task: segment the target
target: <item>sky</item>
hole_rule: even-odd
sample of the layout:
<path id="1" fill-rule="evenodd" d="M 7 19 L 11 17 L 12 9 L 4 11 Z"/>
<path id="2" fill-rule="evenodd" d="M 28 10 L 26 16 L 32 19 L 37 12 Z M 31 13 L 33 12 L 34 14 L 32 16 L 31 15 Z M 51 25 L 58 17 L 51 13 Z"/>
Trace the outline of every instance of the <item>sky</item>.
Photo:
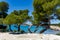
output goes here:
<path id="1" fill-rule="evenodd" d="M 33 7 L 32 3 L 33 5 L 33 0 L 0 0 L 0 2 L 3 1 L 7 2 L 9 5 L 9 7 L 8 14 L 12 12 L 14 10 L 21 10 L 28 9 L 29 11 L 29 15 L 31 15 L 31 12 L 33 11 Z"/>
<path id="2" fill-rule="evenodd" d="M 29 12 L 30 17 L 32 15 L 33 7 L 33 0 L 0 0 L 0 2 L 3 1 L 7 2 L 9 4 L 9 8 L 8 13 L 9 15 L 12 11 L 17 10 L 21 10 L 28 9 L 29 11 Z M 60 23 L 60 21 L 58 20 L 51 20 L 52 25 L 53 24 L 56 23 Z"/>

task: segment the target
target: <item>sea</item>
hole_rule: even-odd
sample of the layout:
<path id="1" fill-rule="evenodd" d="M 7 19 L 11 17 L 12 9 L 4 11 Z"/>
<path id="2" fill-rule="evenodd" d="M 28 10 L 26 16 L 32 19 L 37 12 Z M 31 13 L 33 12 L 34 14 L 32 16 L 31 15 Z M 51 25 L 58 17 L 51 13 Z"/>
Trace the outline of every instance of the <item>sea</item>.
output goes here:
<path id="1" fill-rule="evenodd" d="M 52 30 L 53 29 L 48 29 L 44 32 L 42 33 L 45 34 L 56 34 L 60 32 L 60 31 Z M 29 33 L 28 29 L 30 26 L 28 25 L 20 25 L 20 30 L 22 30 L 26 32 L 27 33 Z M 37 29 L 38 29 L 35 33 L 41 33 L 39 32 L 43 30 L 46 29 L 45 27 L 41 26 L 40 25 Z M 11 27 L 12 30 L 14 31 L 14 30 L 18 31 L 18 26 L 16 24 L 12 24 Z M 36 30 L 36 27 L 36 26 L 33 25 L 33 27 L 32 25 L 30 29 L 32 33 L 33 32 Z M 9 27 L 6 29 L 10 30 Z"/>
<path id="2" fill-rule="evenodd" d="M 28 29 L 30 26 L 28 25 L 20 25 L 20 30 L 22 30 L 28 33 L 29 32 Z M 15 30 L 18 31 L 18 26 L 15 24 L 14 24 L 10 26 L 13 31 Z M 37 28 L 38 30 L 35 32 L 38 33 L 42 30 L 47 29 L 45 28 L 46 27 L 40 26 Z M 36 26 L 32 25 L 34 26 L 31 26 L 30 30 L 32 31 L 30 32 L 34 32 L 36 29 Z M 9 27 L 9 25 L 7 29 L 10 30 Z"/>

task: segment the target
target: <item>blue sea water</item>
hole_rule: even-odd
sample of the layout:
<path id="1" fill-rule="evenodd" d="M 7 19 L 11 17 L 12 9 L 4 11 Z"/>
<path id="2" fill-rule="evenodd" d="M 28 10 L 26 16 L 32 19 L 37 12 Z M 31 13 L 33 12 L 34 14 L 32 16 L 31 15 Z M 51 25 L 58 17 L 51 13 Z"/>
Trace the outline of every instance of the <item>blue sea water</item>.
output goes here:
<path id="1" fill-rule="evenodd" d="M 42 33 L 45 34 L 56 34 L 60 32 L 60 31 L 50 30 L 52 29 L 48 29 L 44 32 Z M 30 27 L 27 25 L 20 25 L 20 29 L 28 33 L 29 33 L 28 28 Z M 17 31 L 18 30 L 18 26 L 16 24 L 12 24 L 14 25 L 11 25 L 11 29 L 14 31 L 15 29 Z M 44 28 L 46 27 L 40 26 L 36 29 L 39 29 L 35 32 L 38 33 L 42 30 L 47 28 Z M 32 26 L 30 30 L 31 30 L 33 33 L 36 28 L 36 26 Z M 9 30 L 10 32 L 9 26 L 9 24 L 7 30 Z"/>
<path id="2" fill-rule="evenodd" d="M 28 30 L 29 26 L 27 25 L 20 25 L 20 29 L 26 32 L 30 32 Z M 14 24 L 12 26 L 11 24 L 11 28 L 14 32 L 14 30 L 18 30 L 18 26 Z M 42 30 L 46 28 L 42 26 L 39 26 L 37 32 L 35 33 L 38 33 Z M 36 28 L 36 26 L 32 26 L 30 30 L 31 30 L 33 33 Z M 9 28 L 8 29 L 9 31 Z"/>

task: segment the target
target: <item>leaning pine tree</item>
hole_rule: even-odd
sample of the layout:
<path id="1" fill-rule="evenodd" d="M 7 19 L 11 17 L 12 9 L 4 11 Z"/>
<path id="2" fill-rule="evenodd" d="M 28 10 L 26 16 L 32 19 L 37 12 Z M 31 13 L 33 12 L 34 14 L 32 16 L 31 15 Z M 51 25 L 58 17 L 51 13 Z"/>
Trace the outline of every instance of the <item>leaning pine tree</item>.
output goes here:
<path id="1" fill-rule="evenodd" d="M 35 32 L 39 29 L 37 29 L 40 24 L 40 23 L 44 23 L 44 26 L 46 26 L 46 29 L 42 31 L 40 33 L 44 32 L 45 30 L 49 28 L 50 28 L 50 21 L 53 17 L 54 16 L 50 16 L 54 14 L 55 17 L 56 15 L 59 20 L 60 18 L 60 9 L 58 9 L 56 8 L 60 5 L 59 1 L 60 2 L 59 0 L 34 0 L 33 5 L 34 9 L 33 14 L 34 19 L 33 24 L 37 26 L 35 31 L 33 32 Z"/>

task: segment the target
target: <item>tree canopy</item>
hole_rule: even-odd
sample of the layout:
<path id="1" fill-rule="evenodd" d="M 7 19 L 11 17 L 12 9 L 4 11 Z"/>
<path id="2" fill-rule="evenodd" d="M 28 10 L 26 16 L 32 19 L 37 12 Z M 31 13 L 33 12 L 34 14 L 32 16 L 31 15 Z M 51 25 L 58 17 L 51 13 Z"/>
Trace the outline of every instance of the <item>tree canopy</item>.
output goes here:
<path id="1" fill-rule="evenodd" d="M 34 20 L 32 20 L 33 25 L 35 25 L 38 26 L 36 28 L 39 27 L 40 24 L 44 24 L 44 26 L 48 26 L 46 28 L 51 28 L 49 27 L 50 26 L 50 21 L 51 19 L 54 19 L 53 16 L 57 16 L 57 19 L 59 19 L 60 20 L 60 8 L 57 8 L 58 6 L 60 6 L 60 0 L 34 0 L 34 2 L 33 2 L 34 11 L 32 12 L 32 14 L 34 18 L 33 18 Z M 14 10 L 14 11 L 7 15 L 7 13 L 9 8 L 9 4 L 5 2 L 0 2 L 0 18 L 2 18 L 3 19 L 3 24 L 11 25 L 11 24 L 18 24 L 19 26 L 18 28 L 20 28 L 20 25 L 23 23 L 27 20 L 30 19 L 32 17 L 28 16 L 28 13 L 29 12 L 27 8 L 26 10 L 19 10 L 17 11 L 17 10 Z M 37 31 L 37 29 L 34 31 L 35 32 Z M 2 19 L 0 23 L 2 23 Z M 52 14 L 53 16 L 51 16 Z M 53 14 L 54 14 L 54 15 Z M 3 18 L 4 18 L 4 19 Z"/>
<path id="2" fill-rule="evenodd" d="M 40 23 L 44 23 L 45 25 L 43 26 L 47 25 L 49 29 L 50 21 L 51 20 L 53 16 L 50 15 L 54 15 L 53 14 L 59 17 L 56 18 L 59 19 L 60 19 L 60 12 L 59 14 L 60 10 L 60 9 L 56 9 L 57 6 L 60 5 L 59 2 L 59 0 L 34 0 L 33 5 L 34 9 L 33 13 L 32 13 L 34 18 L 33 23 L 33 24 L 40 25 Z"/>
<path id="3" fill-rule="evenodd" d="M 34 6 L 34 12 L 33 11 L 34 21 L 36 22 L 36 24 L 40 23 L 40 21 L 43 21 L 44 19 L 46 19 L 46 16 L 47 18 L 50 18 L 51 15 L 54 13 L 58 14 L 59 11 L 59 9 L 56 11 L 56 7 L 59 4 L 59 0 L 40 0 L 38 1 L 38 0 L 34 0 L 33 6 Z M 55 11 L 56 11 L 56 12 Z M 57 12 L 57 13 L 56 12 Z"/>
<path id="4" fill-rule="evenodd" d="M 15 9 L 12 13 L 11 11 L 11 15 L 10 13 L 4 20 L 4 23 L 7 24 L 21 24 L 25 21 L 27 21 L 25 20 L 29 17 L 28 14 L 28 10 L 21 10 L 17 11 Z"/>
<path id="5" fill-rule="evenodd" d="M 9 4 L 5 2 L 0 2 L 0 14 L 3 16 L 0 16 L 4 18 L 8 15 L 7 14 L 9 8 Z"/>

